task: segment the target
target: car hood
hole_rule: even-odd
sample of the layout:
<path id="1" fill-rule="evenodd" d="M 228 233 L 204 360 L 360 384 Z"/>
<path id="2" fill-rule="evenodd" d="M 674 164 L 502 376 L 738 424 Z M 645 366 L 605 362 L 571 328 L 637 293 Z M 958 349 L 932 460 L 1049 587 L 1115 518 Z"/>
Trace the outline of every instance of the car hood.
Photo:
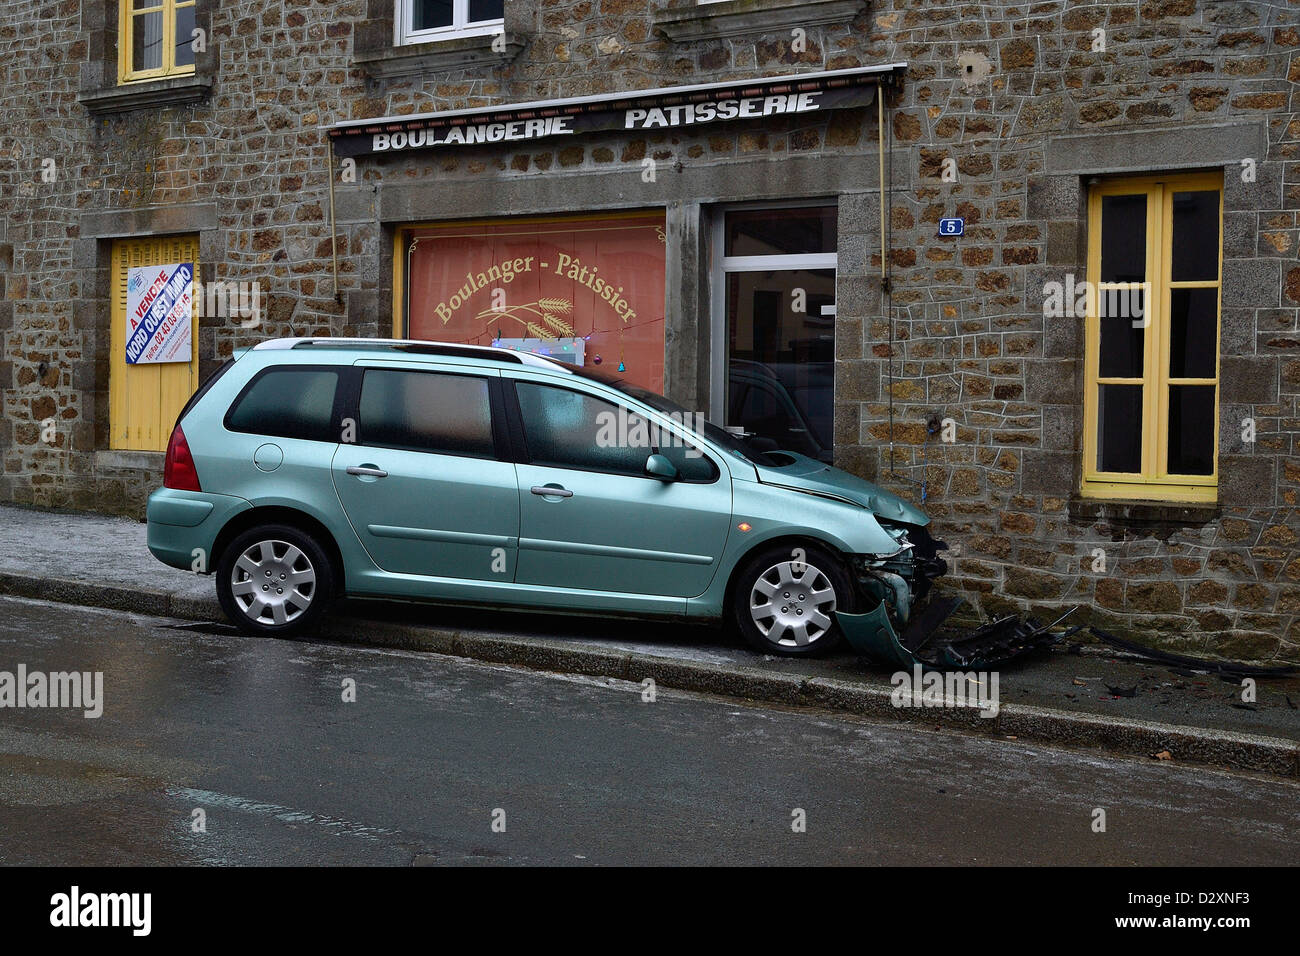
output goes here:
<path id="1" fill-rule="evenodd" d="M 825 494 L 847 499 L 871 511 L 880 518 L 921 526 L 927 525 L 930 519 L 919 509 L 895 495 L 863 479 L 814 459 L 792 452 L 782 450 L 776 454 L 792 459 L 791 463 L 782 467 L 756 465 L 759 480 L 764 483 L 816 494 Z"/>

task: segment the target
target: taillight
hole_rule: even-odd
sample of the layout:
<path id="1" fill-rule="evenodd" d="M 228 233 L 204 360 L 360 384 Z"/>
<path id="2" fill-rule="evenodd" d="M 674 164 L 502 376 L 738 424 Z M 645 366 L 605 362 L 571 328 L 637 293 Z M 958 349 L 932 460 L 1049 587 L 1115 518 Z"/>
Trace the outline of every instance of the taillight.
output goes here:
<path id="1" fill-rule="evenodd" d="M 171 435 L 166 454 L 164 474 L 164 486 L 170 489 L 202 492 L 197 471 L 186 438 L 178 423 Z"/>

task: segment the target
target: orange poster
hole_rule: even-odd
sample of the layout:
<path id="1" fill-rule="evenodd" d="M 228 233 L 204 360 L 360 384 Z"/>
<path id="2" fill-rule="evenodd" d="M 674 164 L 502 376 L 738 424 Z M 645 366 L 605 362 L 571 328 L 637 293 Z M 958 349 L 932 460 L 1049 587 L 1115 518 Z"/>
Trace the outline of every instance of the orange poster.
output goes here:
<path id="1" fill-rule="evenodd" d="M 406 254 L 408 334 L 410 338 L 525 349 L 616 375 L 662 393 L 664 368 L 665 216 L 660 212 L 448 224 L 410 230 Z"/>

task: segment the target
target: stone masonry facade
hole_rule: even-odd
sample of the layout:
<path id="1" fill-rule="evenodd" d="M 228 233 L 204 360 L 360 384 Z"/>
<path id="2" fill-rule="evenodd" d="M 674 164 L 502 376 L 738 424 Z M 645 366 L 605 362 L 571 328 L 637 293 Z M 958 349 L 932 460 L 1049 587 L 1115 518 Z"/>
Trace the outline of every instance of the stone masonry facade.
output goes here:
<path id="1" fill-rule="evenodd" d="M 668 229 L 667 392 L 687 407 L 708 408 L 710 375 L 710 217 L 717 202 L 833 197 L 839 202 L 834 435 L 836 463 L 923 504 L 953 551 L 949 581 L 983 614 L 1082 606 L 1078 619 L 1182 651 L 1264 661 L 1300 659 L 1300 0 L 974 3 L 927 0 L 734 0 L 697 7 L 686 0 L 508 0 L 504 51 L 458 41 L 408 57 L 393 48 L 393 0 L 198 0 L 197 21 L 208 39 L 194 78 L 124 95 L 115 88 L 117 2 L 10 0 L 0 18 L 0 501 L 138 515 L 161 474 L 161 454 L 108 451 L 109 252 L 114 238 L 197 233 L 203 279 L 261 284 L 263 321 L 248 330 L 220 317 L 200 320 L 199 355 L 205 373 L 238 348 L 277 335 L 388 335 L 393 331 L 394 231 L 403 224 L 475 217 L 650 208 L 666 210 Z M 1084 350 L 1082 319 L 1043 317 L 1044 286 L 1086 274 L 1088 184 L 1097 177 L 1215 169 L 1224 173 L 1219 502 L 1194 507 L 1081 498 Z M 354 182 L 334 174 L 338 285 L 331 260 L 328 126 L 339 121 L 892 63 L 908 65 L 885 95 L 886 130 L 878 129 L 877 106 L 643 134 L 600 132 L 564 140 L 359 158 Z M 963 216 L 967 234 L 958 242 L 936 236 L 939 218 Z M 881 285 L 881 199 L 887 204 L 889 293 Z M 954 420 L 957 441 L 940 442 L 927 422 Z M 877 142 L 885 136 L 888 191 L 880 189 Z M 1243 441 L 1237 423 L 1253 420 L 1256 440 Z M 646 157 L 655 161 L 655 182 L 641 176 Z"/>

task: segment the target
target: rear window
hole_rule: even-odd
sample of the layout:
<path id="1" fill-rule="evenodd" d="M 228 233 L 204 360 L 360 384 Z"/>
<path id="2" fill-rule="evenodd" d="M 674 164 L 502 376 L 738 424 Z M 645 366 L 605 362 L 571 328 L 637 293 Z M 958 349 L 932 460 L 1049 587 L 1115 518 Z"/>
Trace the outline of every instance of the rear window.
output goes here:
<path id="1" fill-rule="evenodd" d="M 495 457 L 488 381 L 483 377 L 432 372 L 369 369 L 364 376 L 359 407 L 359 442 L 364 445 L 473 457 Z"/>
<path id="2" fill-rule="evenodd" d="M 177 417 L 177 425 L 181 421 L 218 381 L 223 375 L 235 365 L 235 359 L 228 359 L 207 377 L 186 403 Z"/>
<path id="3" fill-rule="evenodd" d="M 339 377 L 338 371 L 325 369 L 283 368 L 266 371 L 257 376 L 238 398 L 226 417 L 226 426 L 229 430 L 276 437 L 331 442 L 337 442 L 338 436 L 333 426 L 333 412 Z"/>

